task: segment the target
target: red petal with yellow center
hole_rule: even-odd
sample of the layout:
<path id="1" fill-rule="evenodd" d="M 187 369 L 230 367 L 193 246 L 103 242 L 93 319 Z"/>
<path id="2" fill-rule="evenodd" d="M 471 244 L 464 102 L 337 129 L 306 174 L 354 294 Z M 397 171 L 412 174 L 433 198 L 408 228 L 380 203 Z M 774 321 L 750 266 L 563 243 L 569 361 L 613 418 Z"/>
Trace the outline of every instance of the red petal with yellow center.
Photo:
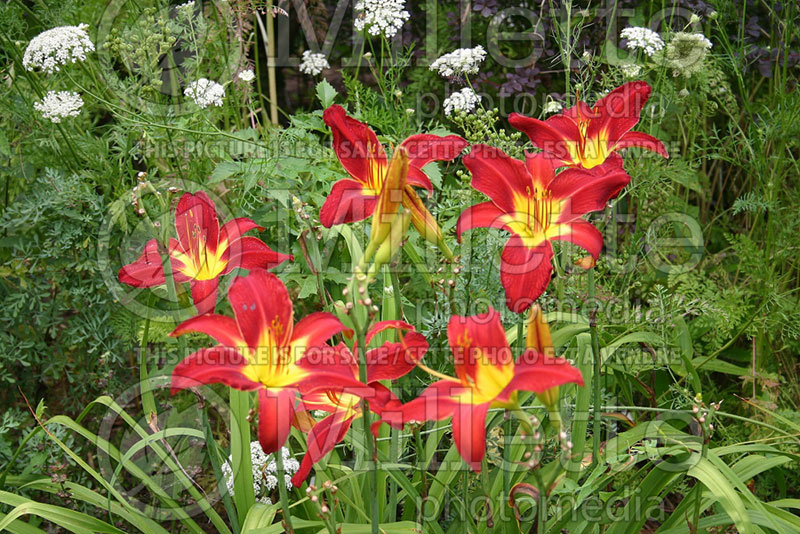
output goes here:
<path id="1" fill-rule="evenodd" d="M 386 342 L 381 346 L 370 350 L 366 352 L 367 372 L 367 381 L 370 383 L 381 380 L 395 380 L 410 372 L 423 358 L 428 349 L 428 343 L 422 334 L 415 332 L 410 332 L 402 336 L 402 341 L 396 342 Z"/>
<path id="2" fill-rule="evenodd" d="M 583 386 L 584 382 L 579 370 L 562 358 L 555 358 L 546 356 L 529 348 L 517 361 L 513 378 L 502 395 L 507 398 L 515 391 L 527 391 L 540 393 L 557 386 L 572 383 Z"/>
<path id="3" fill-rule="evenodd" d="M 352 335 L 352 332 L 344 327 L 340 320 L 332 314 L 327 312 L 315 312 L 305 317 L 294 326 L 291 343 L 293 347 L 313 347 L 325 344 L 331 337 L 342 332 L 346 332 Z"/>
<path id="4" fill-rule="evenodd" d="M 453 417 L 452 423 L 453 427 L 452 431 L 457 450 L 466 463 L 476 472 L 481 471 L 481 463 L 485 454 L 486 440 L 486 416 L 490 406 L 489 402 L 481 405 L 462 404 L 458 405 Z"/>
<path id="5" fill-rule="evenodd" d="M 365 338 L 365 342 L 369 345 L 374 336 L 387 330 L 411 331 L 415 330 L 415 327 L 401 320 L 385 320 L 374 324 L 367 332 Z"/>
<path id="6" fill-rule="evenodd" d="M 235 268 L 240 268 L 249 270 L 258 268 L 263 269 L 270 269 L 275 267 L 288 260 L 293 262 L 293 256 L 274 251 L 258 238 L 249 236 L 245 236 L 237 239 L 230 244 L 225 255 L 222 257 L 228 262 L 223 274 L 227 274 Z"/>
<path id="7" fill-rule="evenodd" d="M 548 230 L 548 239 L 555 240 L 569 241 L 585 249 L 595 260 L 598 258 L 603 246 L 603 238 L 601 233 L 590 223 L 586 221 L 578 219 L 566 224 L 555 225 Z"/>
<path id="8" fill-rule="evenodd" d="M 459 241 L 465 231 L 480 227 L 485 228 L 490 228 L 503 229 L 511 232 L 512 230 L 506 225 L 507 213 L 498 208 L 492 201 L 487 201 L 470 207 L 463 211 L 459 217 L 456 227 L 456 234 Z"/>
<path id="9" fill-rule="evenodd" d="M 513 235 L 506 244 L 501 255 L 501 264 L 500 268 L 501 282 L 505 290 L 507 307 L 513 312 L 520 313 L 528 309 L 541 295 L 547 287 L 550 281 L 553 267 L 551 261 L 553 254 L 552 247 L 548 241 L 544 240 L 537 246 L 530 249 L 519 235 Z"/>
<path id="10" fill-rule="evenodd" d="M 279 451 L 286 441 L 290 432 L 294 414 L 296 392 L 293 388 L 275 389 L 260 388 L 259 393 L 259 416 L 258 431 L 259 441 L 264 452 L 268 454 Z"/>
<path id="11" fill-rule="evenodd" d="M 609 146 L 613 146 L 621 137 L 638 123 L 642 109 L 650 96 L 651 90 L 650 86 L 644 81 L 633 81 L 621 85 L 596 102 L 594 109 L 597 118 L 590 121 L 586 133 L 587 138 L 603 137 L 607 139 Z"/>
<path id="12" fill-rule="evenodd" d="M 300 487 L 310 473 L 312 466 L 321 460 L 335 448 L 336 444 L 343 440 L 355 417 L 349 416 L 342 409 L 317 422 L 309 433 L 307 440 L 307 449 L 299 468 L 291 480 L 294 487 Z"/>
<path id="13" fill-rule="evenodd" d="M 253 269 L 249 275 L 236 277 L 229 290 L 228 297 L 240 331 L 248 345 L 255 350 L 264 342 L 269 342 L 277 347 L 285 347 L 291 338 L 293 325 L 293 308 L 286 287 L 274 274 L 260 269 Z"/>
<path id="14" fill-rule="evenodd" d="M 260 388 L 261 384 L 249 380 L 242 374 L 242 370 L 247 363 L 245 357 L 232 347 L 217 346 L 212 348 L 202 349 L 188 356 L 175 367 L 172 373 L 171 386 L 171 393 L 174 394 L 180 390 L 205 384 L 212 384 L 221 383 L 238 390 L 250 391 Z"/>
<path id="15" fill-rule="evenodd" d="M 468 155 L 464 157 L 463 162 L 472 175 L 471 185 L 477 190 L 485 194 L 500 208 L 508 213 L 515 213 L 514 195 L 529 195 L 533 186 L 530 176 L 523 162 L 512 158 L 499 149 L 485 145 L 474 145 Z"/>
<path id="16" fill-rule="evenodd" d="M 378 197 L 377 194 L 365 194 L 365 184 L 354 180 L 344 179 L 336 182 L 333 186 L 329 195 L 320 210 L 320 221 L 327 229 L 334 225 L 359 221 L 369 217 L 374 212 Z"/>
<path id="17" fill-rule="evenodd" d="M 500 369 L 513 365 L 513 357 L 510 349 L 497 311 L 491 308 L 486 313 L 473 316 L 452 316 L 448 325 L 448 340 L 453 354 L 455 371 L 463 385 L 476 384 L 480 381 L 479 373 L 482 367 L 491 366 Z"/>
<path id="18" fill-rule="evenodd" d="M 200 280 L 194 279 L 190 281 L 192 300 L 197 310 L 198 314 L 208 314 L 213 313 L 216 305 L 219 280 L 217 277 L 209 280 Z"/>
<path id="19" fill-rule="evenodd" d="M 136 261 L 121 268 L 118 274 L 119 282 L 136 287 L 154 287 L 165 283 L 163 264 L 163 259 L 158 249 L 158 242 L 155 238 L 146 243 L 143 253 Z M 185 265 L 170 254 L 171 260 L 171 268 L 176 282 L 181 283 L 190 279 L 179 271 Z M 180 246 L 177 240 L 170 239 L 169 246 L 170 252 L 179 250 Z"/>
<path id="20" fill-rule="evenodd" d="M 178 236 L 178 240 L 187 255 L 196 260 L 197 265 L 202 265 L 206 263 L 206 254 L 213 255 L 217 247 L 219 235 L 219 225 L 215 205 L 204 191 L 200 191 L 195 194 L 186 193 L 180 198 L 175 215 L 175 224 Z M 208 247 L 208 251 L 204 250 Z"/>
<path id="21" fill-rule="evenodd" d="M 555 121 L 559 124 L 557 128 L 549 122 L 542 121 L 534 118 L 526 117 L 517 113 L 512 113 L 509 117 L 509 122 L 511 126 L 527 135 L 533 145 L 543 150 L 546 157 L 553 158 L 568 165 L 578 164 L 569 149 L 570 145 L 577 145 L 580 141 L 579 131 L 577 125 L 569 119 Z"/>
<path id="22" fill-rule="evenodd" d="M 191 332 L 205 334 L 213 338 L 222 345 L 233 348 L 238 348 L 246 346 L 246 343 L 235 320 L 227 316 L 206 314 L 197 316 L 182 322 L 169 336 L 176 337 Z"/>
<path id="23" fill-rule="evenodd" d="M 401 420 L 403 424 L 414 421 L 420 422 L 445 419 L 454 413 L 459 404 L 459 397 L 469 390 L 459 383 L 449 380 L 441 380 L 430 385 L 417 397 L 406 403 L 400 408 L 401 416 L 394 414 L 386 412 L 382 414 L 383 421 L 395 423 Z"/>
<path id="24" fill-rule="evenodd" d="M 624 134 L 617 142 L 614 146 L 614 150 L 618 150 L 631 147 L 638 147 L 646 149 L 656 153 L 666 158 L 669 158 L 669 154 L 661 141 L 654 137 L 648 134 L 640 132 L 635 132 L 631 131 Z"/>
<path id="25" fill-rule="evenodd" d="M 255 229 L 262 231 L 265 229 L 257 224 L 249 218 L 241 217 L 239 218 L 234 218 L 224 223 L 220 229 L 219 236 L 219 242 L 227 241 L 228 243 L 240 237 L 248 231 Z"/>
<path id="26" fill-rule="evenodd" d="M 430 134 L 417 134 L 409 137 L 401 144 L 408 152 L 410 160 L 409 165 L 408 183 L 415 186 L 421 186 L 432 192 L 433 188 L 429 179 L 422 170 L 424 166 L 433 161 L 450 161 L 456 158 L 468 144 L 466 140 L 456 135 L 442 136 Z"/>
<path id="27" fill-rule="evenodd" d="M 333 148 L 344 169 L 356 180 L 367 185 L 371 180 L 371 168 L 375 165 L 386 165 L 386 155 L 374 132 L 365 124 L 348 116 L 343 107 L 334 104 L 323 112 L 323 121 L 331 128 L 333 139 Z"/>
<path id="28" fill-rule="evenodd" d="M 549 186 L 554 198 L 565 200 L 561 205 L 556 223 L 562 223 L 572 221 L 590 212 L 604 210 L 610 199 L 617 196 L 621 190 L 630 182 L 630 176 L 621 168 L 612 168 L 602 175 L 596 172 L 587 172 L 578 168 L 565 170 L 557 176 Z"/>

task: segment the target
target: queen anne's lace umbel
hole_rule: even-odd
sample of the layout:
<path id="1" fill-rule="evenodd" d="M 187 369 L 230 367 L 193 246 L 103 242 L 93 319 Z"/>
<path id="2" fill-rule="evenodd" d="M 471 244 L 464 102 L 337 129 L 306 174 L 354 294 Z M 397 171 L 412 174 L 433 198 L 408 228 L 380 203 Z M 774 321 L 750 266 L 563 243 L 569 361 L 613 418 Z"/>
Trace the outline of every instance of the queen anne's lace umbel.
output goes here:
<path id="1" fill-rule="evenodd" d="M 254 491 L 257 501 L 266 504 L 272 504 L 268 494 L 276 488 L 278 483 L 277 472 L 277 466 L 273 455 L 264 453 L 259 441 L 253 441 L 250 445 L 252 472 L 253 477 Z M 300 466 L 299 462 L 291 456 L 289 449 L 284 446 L 281 450 L 284 465 L 286 489 L 292 489 L 291 477 L 296 473 Z M 229 494 L 234 496 L 234 477 L 232 465 L 233 461 L 231 456 L 221 467 L 222 474 Z"/>
<path id="2" fill-rule="evenodd" d="M 630 50 L 642 49 L 646 55 L 651 56 L 664 48 L 664 43 L 659 34 L 645 27 L 627 27 L 621 31 L 620 37 L 628 41 L 626 47 Z"/>
<path id="3" fill-rule="evenodd" d="M 247 69 L 238 73 L 238 78 L 243 81 L 248 83 L 253 81 L 255 77 L 255 72 L 251 69 Z"/>
<path id="4" fill-rule="evenodd" d="M 322 72 L 323 69 L 331 68 L 324 54 L 320 53 L 314 53 L 309 50 L 303 51 L 302 61 L 298 69 L 303 73 L 314 76 Z"/>
<path id="5" fill-rule="evenodd" d="M 60 123 L 63 118 L 73 117 L 79 114 L 84 103 L 81 97 L 78 93 L 67 91 L 49 91 L 41 101 L 34 103 L 34 107 L 37 111 L 41 112 L 44 118 L 49 120 L 54 123 Z"/>
<path id="6" fill-rule="evenodd" d="M 218 107 L 222 106 L 225 93 L 224 87 L 218 83 L 205 78 L 201 78 L 191 83 L 190 83 L 184 91 L 184 95 L 192 100 L 201 108 L 206 108 L 212 105 Z"/>
<path id="7" fill-rule="evenodd" d="M 356 16 L 354 24 L 357 31 L 367 30 L 370 35 L 381 35 L 392 39 L 410 17 L 409 12 L 405 10 L 405 0 L 359 0 L 355 5 Z"/>
<path id="8" fill-rule="evenodd" d="M 449 116 L 455 111 L 469 112 L 474 110 L 476 106 L 482 98 L 474 92 L 471 88 L 466 88 L 453 93 L 443 101 L 445 115 Z"/>
<path id="9" fill-rule="evenodd" d="M 96 50 L 87 32 L 88 25 L 81 24 L 77 26 L 61 26 L 42 32 L 31 40 L 26 49 L 23 56 L 23 65 L 25 69 L 31 71 L 38 68 L 49 74 L 59 71 L 60 67 L 69 63 L 75 63 L 86 59 L 86 54 Z"/>
<path id="10" fill-rule="evenodd" d="M 441 56 L 431 64 L 430 70 L 437 71 L 444 77 L 460 77 L 469 74 L 474 74 L 478 73 L 481 62 L 486 58 L 486 50 L 479 45 L 473 48 L 462 48 Z"/>

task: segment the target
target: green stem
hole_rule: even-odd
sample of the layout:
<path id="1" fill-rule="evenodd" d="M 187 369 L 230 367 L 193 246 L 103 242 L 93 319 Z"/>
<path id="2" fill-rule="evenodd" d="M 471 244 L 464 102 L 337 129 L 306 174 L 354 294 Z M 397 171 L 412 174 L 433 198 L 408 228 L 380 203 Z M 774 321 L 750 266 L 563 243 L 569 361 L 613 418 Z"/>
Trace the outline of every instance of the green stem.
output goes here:
<path id="1" fill-rule="evenodd" d="M 593 268 L 588 271 L 587 292 L 591 307 L 589 323 L 590 328 L 591 344 L 594 367 L 592 379 L 593 393 L 593 404 L 592 408 L 593 420 L 593 450 L 592 463 L 595 464 L 598 462 L 601 439 L 601 393 L 600 384 L 601 366 L 599 344 L 596 319 L 597 312 L 597 308 L 595 304 L 595 270 Z"/>
<path id="2" fill-rule="evenodd" d="M 291 519 L 291 513 L 289 507 L 287 490 L 285 480 L 285 471 L 284 469 L 282 447 L 272 454 L 274 454 L 276 462 L 278 485 L 282 511 L 285 523 L 286 532 L 289 534 L 293 534 L 294 532 Z"/>
<path id="3" fill-rule="evenodd" d="M 378 485 L 375 452 L 375 446 L 370 429 L 371 425 L 371 416 L 367 399 L 362 397 L 361 404 L 365 447 L 367 454 L 367 460 L 366 464 L 370 472 L 368 489 L 371 496 L 376 495 Z M 365 331 L 358 319 L 355 309 L 352 313 L 353 328 L 357 336 L 358 354 L 359 379 L 362 383 L 367 384 Z M 371 534 L 378 534 L 379 526 L 379 510 L 377 498 L 372 498 L 370 507 L 371 525 Z M 355 296 L 359 293 L 353 290 L 354 306 L 357 305 Z"/>

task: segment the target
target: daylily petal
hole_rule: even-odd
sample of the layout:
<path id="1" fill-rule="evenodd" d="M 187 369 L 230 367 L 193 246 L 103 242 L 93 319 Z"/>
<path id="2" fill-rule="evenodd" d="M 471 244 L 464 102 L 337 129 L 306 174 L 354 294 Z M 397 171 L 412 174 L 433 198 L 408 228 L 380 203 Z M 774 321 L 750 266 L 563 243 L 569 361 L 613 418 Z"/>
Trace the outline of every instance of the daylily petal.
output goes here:
<path id="1" fill-rule="evenodd" d="M 527 246 L 521 237 L 515 235 L 506 243 L 501 256 L 501 281 L 506 293 L 506 303 L 510 310 L 517 313 L 527 310 L 544 291 L 549 283 L 553 267 L 551 261 L 553 254 L 552 247 L 548 241 L 544 241 L 538 246 L 531 248 Z"/>
<path id="2" fill-rule="evenodd" d="M 599 230 L 590 223 L 586 221 L 578 219 L 566 224 L 555 225 L 548 230 L 548 239 L 555 240 L 569 241 L 583 248 L 596 260 L 597 260 L 602 249 L 603 243 L 603 237 Z"/>
<path id="3" fill-rule="evenodd" d="M 459 404 L 458 397 L 468 391 L 464 386 L 457 382 L 449 380 L 441 380 L 430 385 L 417 397 L 401 406 L 401 418 L 403 423 L 414 421 L 442 420 L 453 415 Z M 395 421 L 396 414 L 383 413 L 382 418 L 386 421 Z"/>
<path id="4" fill-rule="evenodd" d="M 537 393 L 541 393 L 551 388 L 569 383 L 574 383 L 580 386 L 585 385 L 580 371 L 563 358 L 555 358 L 546 356 L 528 348 L 515 365 L 515 375 L 504 391 L 503 397 L 508 397 L 515 391 L 529 391 Z"/>
<path id="5" fill-rule="evenodd" d="M 320 210 L 320 221 L 327 229 L 334 225 L 359 221 L 369 217 L 374 212 L 378 197 L 378 192 L 371 194 L 365 193 L 365 185 L 355 180 L 344 179 L 336 182 L 333 186 L 329 195 Z"/>
<path id="6" fill-rule="evenodd" d="M 499 149 L 486 145 L 474 145 L 468 155 L 463 158 L 463 162 L 472 175 L 471 183 L 473 188 L 485 194 L 500 208 L 507 212 L 511 213 L 515 212 L 514 195 L 528 195 L 533 185 L 524 163 L 509 156 Z"/>
<path id="7" fill-rule="evenodd" d="M 415 330 L 415 327 L 401 320 L 385 320 L 374 324 L 367 332 L 365 338 L 366 345 L 369 345 L 374 336 L 388 329 L 411 331 Z"/>
<path id="8" fill-rule="evenodd" d="M 317 463 L 335 448 L 336 444 L 342 441 L 354 420 L 353 416 L 346 416 L 345 411 L 338 411 L 317 422 L 309 433 L 307 439 L 307 449 L 299 468 L 291 479 L 293 487 L 300 487 L 310 472 L 313 465 Z"/>
<path id="9" fill-rule="evenodd" d="M 221 383 L 238 390 L 249 391 L 258 389 L 261 385 L 248 379 L 242 374 L 242 370 L 247 363 L 245 357 L 235 349 L 222 346 L 218 346 L 211 348 L 201 349 L 188 356 L 184 360 L 177 364 L 172 373 L 171 386 L 171 393 L 174 394 L 180 390 L 205 384 L 212 384 Z"/>
<path id="10" fill-rule="evenodd" d="M 293 319 L 292 303 L 285 285 L 273 274 L 261 269 L 253 269 L 249 275 L 236 277 L 229 290 L 228 297 L 240 330 L 250 348 L 256 349 L 270 335 L 274 344 L 279 347 L 286 346 L 292 337 Z"/>
<path id="11" fill-rule="evenodd" d="M 293 419 L 296 391 L 290 388 L 274 389 L 260 388 L 259 393 L 259 416 L 258 429 L 259 441 L 264 452 L 268 454 L 279 451 L 286 441 L 290 432 Z"/>
<path id="12" fill-rule="evenodd" d="M 367 379 L 368 383 L 384 380 L 395 380 L 413 370 L 417 363 L 421 361 L 428 349 L 428 343 L 422 334 L 415 332 L 410 332 L 402 336 L 402 342 L 386 342 L 382 346 L 371 349 L 366 353 L 367 371 Z"/>
<path id="13" fill-rule="evenodd" d="M 188 319 L 177 326 L 174 331 L 169 334 L 173 338 L 191 332 L 202 333 L 210 336 L 222 345 L 234 348 L 242 347 L 246 346 L 246 342 L 242 336 L 235 320 L 226 316 L 220 315 L 204 314 Z"/>
<path id="14" fill-rule="evenodd" d="M 574 129 L 567 129 L 568 124 L 557 121 L 558 128 L 549 122 L 542 121 L 534 118 L 527 117 L 517 113 L 512 113 L 509 117 L 509 124 L 514 128 L 525 133 L 533 145 L 545 151 L 545 157 L 553 158 L 570 165 L 575 164 L 572 154 L 568 148 L 569 144 L 578 142 L 578 128 L 573 124 Z"/>
<path id="15" fill-rule="evenodd" d="M 590 121 L 586 133 L 586 138 L 602 137 L 607 139 L 610 145 L 615 144 L 621 137 L 638 123 L 642 109 L 646 103 L 651 93 L 651 87 L 645 81 L 632 81 L 619 86 L 604 97 L 597 101 L 594 108 L 597 118 Z"/>
<path id="16" fill-rule="evenodd" d="M 490 366 L 501 369 L 513 364 L 513 356 L 497 311 L 491 308 L 486 313 L 473 316 L 452 316 L 448 324 L 447 334 L 453 356 L 455 371 L 462 383 L 472 383 L 476 384 L 480 381 L 479 374 L 481 367 Z"/>
<path id="17" fill-rule="evenodd" d="M 200 258 L 205 257 L 204 249 L 208 248 L 213 253 L 217 248 L 219 233 L 219 225 L 215 205 L 204 191 L 200 191 L 194 194 L 187 193 L 182 196 L 178 203 L 175 215 L 175 224 L 179 241 L 182 247 L 191 258 Z M 197 263 L 202 264 L 202 260 Z"/>
<path id="18" fill-rule="evenodd" d="M 453 438 L 460 455 L 471 468 L 478 473 L 481 469 L 481 463 L 485 454 L 486 440 L 486 417 L 490 404 L 486 403 L 478 405 L 460 404 L 453 415 L 452 426 Z"/>
<path id="19" fill-rule="evenodd" d="M 229 273 L 236 267 L 249 270 L 258 268 L 263 269 L 270 269 L 275 267 L 288 260 L 293 262 L 293 256 L 276 252 L 259 239 L 251 236 L 245 236 L 234 241 L 229 247 L 228 251 L 229 255 L 227 259 L 228 263 L 224 273 Z"/>
<path id="20" fill-rule="evenodd" d="M 429 180 L 422 170 L 424 166 L 433 161 L 452 160 L 456 158 L 468 144 L 466 140 L 456 135 L 440 136 L 432 134 L 417 134 L 407 138 L 401 145 L 407 149 L 409 154 L 409 173 L 408 184 L 425 187 L 429 192 L 433 189 Z"/>
<path id="21" fill-rule="evenodd" d="M 544 152 L 539 152 L 535 153 L 525 152 L 525 164 L 532 180 L 533 186 L 539 190 L 545 190 L 555 177 L 555 168 L 562 166 L 553 159 L 546 156 Z"/>
<path id="22" fill-rule="evenodd" d="M 614 146 L 614 150 L 619 150 L 631 147 L 640 147 L 654 152 L 666 158 L 670 157 L 663 143 L 658 139 L 648 134 L 634 131 L 628 131 L 618 140 Z"/>
<path id="23" fill-rule="evenodd" d="M 474 205 L 468 208 L 461 213 L 456 224 L 456 235 L 460 242 L 463 232 L 479 227 L 503 229 L 509 231 L 513 231 L 505 224 L 508 217 L 506 212 L 497 207 L 493 202 L 490 201 Z"/>
<path id="24" fill-rule="evenodd" d="M 251 219 L 244 217 L 230 219 L 224 223 L 220 229 L 219 236 L 220 243 L 226 241 L 229 243 L 238 238 L 248 231 L 255 229 L 263 232 L 264 228 L 258 225 Z"/>
<path id="25" fill-rule="evenodd" d="M 213 313 L 216 305 L 219 280 L 217 277 L 209 280 L 191 280 L 190 285 L 193 303 L 200 315 Z"/>
<path id="26" fill-rule="evenodd" d="M 557 176 L 550 187 L 554 197 L 567 199 L 562 205 L 556 222 L 561 223 L 572 221 L 590 212 L 603 210 L 610 199 L 616 197 L 619 193 L 630 181 L 630 176 L 621 168 L 614 168 L 602 175 L 595 173 L 582 173 L 580 169 L 568 169 Z"/>
<path id="27" fill-rule="evenodd" d="M 341 322 L 335 315 L 327 312 L 315 312 L 305 317 L 294 326 L 291 342 L 293 347 L 305 348 L 321 345 L 327 342 L 330 338 L 339 333 L 347 331 L 348 333 L 352 334 Z M 301 354 L 297 354 L 297 358 L 303 357 Z"/>
<path id="28" fill-rule="evenodd" d="M 136 287 L 154 287 L 165 283 L 164 271 L 161 254 L 159 252 L 157 239 L 151 239 L 146 243 L 143 253 L 136 261 L 121 268 L 118 274 L 119 282 Z M 170 254 L 173 275 L 178 283 L 188 281 L 189 279 L 178 270 L 184 265 Z M 177 250 L 180 246 L 177 240 L 170 239 L 169 247 L 170 251 Z"/>
<path id="29" fill-rule="evenodd" d="M 386 155 L 374 132 L 365 124 L 347 115 L 346 111 L 340 105 L 333 105 L 324 111 L 323 120 L 331 129 L 333 137 L 333 148 L 340 162 L 347 172 L 355 179 L 366 184 L 371 182 L 371 174 L 376 166 L 386 165 Z"/>

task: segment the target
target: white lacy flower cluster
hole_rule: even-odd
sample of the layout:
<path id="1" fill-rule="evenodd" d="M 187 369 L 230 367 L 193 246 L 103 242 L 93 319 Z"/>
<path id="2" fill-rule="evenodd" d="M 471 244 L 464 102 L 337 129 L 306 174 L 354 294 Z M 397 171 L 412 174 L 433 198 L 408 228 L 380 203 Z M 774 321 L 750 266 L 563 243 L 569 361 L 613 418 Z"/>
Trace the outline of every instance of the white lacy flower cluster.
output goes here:
<path id="1" fill-rule="evenodd" d="M 470 88 L 465 88 L 452 94 L 443 101 L 444 107 L 445 115 L 449 116 L 455 111 L 469 112 L 473 111 L 482 98 Z"/>
<path id="2" fill-rule="evenodd" d="M 392 39 L 410 17 L 409 12 L 405 10 L 405 0 L 359 0 L 355 5 L 356 16 L 354 24 L 357 31 L 367 30 L 370 35 L 381 35 Z"/>
<path id="3" fill-rule="evenodd" d="M 547 114 L 551 114 L 560 112 L 564 108 L 560 102 L 554 100 L 550 100 L 544 105 L 543 109 L 543 113 Z"/>
<path id="4" fill-rule="evenodd" d="M 621 31 L 620 37 L 628 40 L 626 47 L 630 50 L 642 49 L 647 55 L 651 57 L 657 52 L 664 48 L 664 43 L 659 34 L 645 27 L 627 27 Z"/>
<path id="5" fill-rule="evenodd" d="M 85 60 L 87 53 L 96 50 L 87 32 L 88 25 L 81 24 L 77 26 L 61 26 L 42 32 L 31 40 L 26 49 L 23 56 L 23 65 L 25 69 L 31 71 L 38 68 L 48 73 L 58 72 L 60 66 Z"/>
<path id="6" fill-rule="evenodd" d="M 238 78 L 243 81 L 248 83 L 253 81 L 255 78 L 255 74 L 253 70 L 251 69 L 247 69 L 238 73 Z"/>
<path id="7" fill-rule="evenodd" d="M 73 117 L 79 114 L 84 103 L 81 97 L 78 93 L 67 91 L 49 91 L 42 100 L 33 104 L 35 109 L 42 113 L 43 117 L 54 123 L 60 123 L 63 118 Z"/>
<path id="8" fill-rule="evenodd" d="M 277 469 L 276 463 L 272 454 L 266 454 L 258 441 L 252 441 L 250 447 L 254 491 L 257 501 L 266 504 L 271 504 L 271 500 L 267 495 L 277 487 L 278 479 L 276 475 Z M 281 452 L 283 459 L 285 474 L 285 483 L 287 490 L 292 488 L 291 478 L 299 469 L 300 463 L 290 455 L 289 449 L 282 447 Z M 229 495 L 234 496 L 234 476 L 232 468 L 232 457 L 231 457 L 220 467 Z"/>
<path id="9" fill-rule="evenodd" d="M 213 105 L 218 107 L 222 106 L 225 90 L 223 86 L 216 82 L 203 78 L 190 83 L 184 91 L 184 95 L 192 100 L 201 108 L 206 108 Z"/>
<path id="10" fill-rule="evenodd" d="M 621 70 L 623 74 L 627 78 L 635 78 L 639 76 L 642 72 L 642 68 L 640 65 L 632 64 L 621 65 Z"/>
<path id="11" fill-rule="evenodd" d="M 440 57 L 431 64 L 430 70 L 434 71 L 438 71 L 441 76 L 448 77 L 458 77 L 469 74 L 474 74 L 478 73 L 480 65 L 486 57 L 486 50 L 479 45 L 473 48 L 461 48 Z"/>
<path id="12" fill-rule="evenodd" d="M 300 71 L 306 74 L 314 76 L 319 74 L 324 69 L 330 68 L 329 62 L 327 60 L 325 55 L 321 53 L 314 53 L 309 50 L 303 51 L 302 61 L 299 67 Z"/>

